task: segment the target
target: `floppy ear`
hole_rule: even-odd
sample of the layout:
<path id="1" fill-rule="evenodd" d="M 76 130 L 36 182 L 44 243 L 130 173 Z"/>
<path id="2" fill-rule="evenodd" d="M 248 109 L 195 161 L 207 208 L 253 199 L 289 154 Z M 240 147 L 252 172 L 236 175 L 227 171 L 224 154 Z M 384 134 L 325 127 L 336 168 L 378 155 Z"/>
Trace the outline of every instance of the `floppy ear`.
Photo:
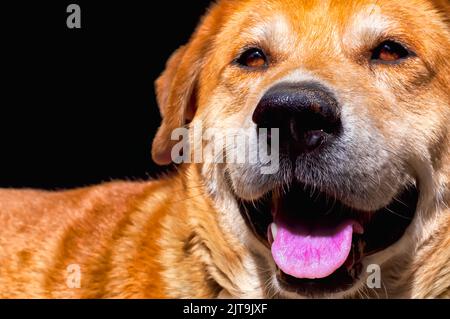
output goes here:
<path id="1" fill-rule="evenodd" d="M 167 165 L 171 163 L 171 150 L 174 144 L 171 140 L 172 130 L 185 126 L 189 120 L 192 120 L 196 108 L 195 87 L 200 67 L 193 56 L 188 57 L 188 47 L 185 46 L 178 49 L 171 57 L 168 61 L 164 72 L 157 80 L 155 85 L 157 100 L 163 121 L 153 142 L 152 153 L 153 160 L 160 165 Z"/>
<path id="2" fill-rule="evenodd" d="M 197 86 L 201 70 L 204 63 L 204 58 L 207 52 L 214 31 L 215 19 L 214 15 L 210 14 L 203 20 L 200 26 L 196 31 L 188 44 L 178 49 L 172 56 L 167 63 L 166 68 L 162 75 L 155 81 L 157 100 L 163 120 L 161 125 L 153 142 L 152 153 L 153 160 L 160 165 L 167 165 L 171 163 L 171 151 L 176 141 L 171 141 L 171 135 L 173 130 L 184 126 L 192 120 L 195 114 L 197 107 Z"/>
<path id="3" fill-rule="evenodd" d="M 163 165 L 167 165 L 172 162 L 171 155 L 172 148 L 177 142 L 171 140 L 171 135 L 173 130 L 184 126 L 192 120 L 197 110 L 197 91 L 200 74 L 204 64 L 205 57 L 207 57 L 214 36 L 221 26 L 224 17 L 224 3 L 220 4 L 213 4 L 195 32 L 188 44 L 178 49 L 172 56 L 167 63 L 165 70 L 155 83 L 156 89 L 157 100 L 163 120 L 161 125 L 153 142 L 152 153 L 153 160 L 158 164 Z"/>

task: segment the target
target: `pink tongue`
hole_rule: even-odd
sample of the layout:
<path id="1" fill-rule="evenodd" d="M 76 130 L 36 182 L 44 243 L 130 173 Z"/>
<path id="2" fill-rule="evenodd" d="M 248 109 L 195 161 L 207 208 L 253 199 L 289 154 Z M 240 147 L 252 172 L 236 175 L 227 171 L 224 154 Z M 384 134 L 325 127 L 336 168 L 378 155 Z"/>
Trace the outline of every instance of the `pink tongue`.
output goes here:
<path id="1" fill-rule="evenodd" d="M 337 226 L 309 225 L 302 225 L 298 223 L 287 223 L 276 220 L 278 231 L 272 247 L 272 254 L 275 261 L 279 268 L 285 273 L 291 276 L 301 279 L 318 279 L 328 277 L 345 264 L 351 250 L 353 232 L 362 232 L 362 226 L 353 220 L 346 221 Z"/>

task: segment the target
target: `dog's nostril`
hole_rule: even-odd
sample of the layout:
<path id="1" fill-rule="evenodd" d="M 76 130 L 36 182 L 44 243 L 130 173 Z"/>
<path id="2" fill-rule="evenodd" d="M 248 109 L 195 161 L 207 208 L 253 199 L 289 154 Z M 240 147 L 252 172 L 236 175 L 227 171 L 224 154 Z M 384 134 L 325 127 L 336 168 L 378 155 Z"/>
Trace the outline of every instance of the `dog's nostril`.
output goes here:
<path id="1" fill-rule="evenodd" d="M 302 122 L 292 118 L 289 122 L 290 137 L 293 143 L 291 142 L 292 148 L 296 150 L 296 153 L 300 153 L 303 151 L 309 152 L 314 150 L 321 146 L 326 140 L 327 133 L 322 129 L 308 129 L 308 128 L 305 122 L 302 126 Z"/>
<path id="2" fill-rule="evenodd" d="M 292 155 L 296 156 L 303 153 L 313 151 L 327 142 L 330 138 L 339 134 L 340 128 L 340 120 L 338 116 L 338 104 L 333 95 L 320 85 L 313 83 L 305 83 L 300 85 L 284 84 L 276 86 L 268 91 L 261 100 L 253 116 L 253 121 L 257 124 L 259 128 L 280 128 L 281 148 L 289 151 Z"/>
<path id="3" fill-rule="evenodd" d="M 322 130 L 317 130 L 313 131 L 309 131 L 305 132 L 304 136 L 305 146 L 307 150 L 313 150 L 319 147 L 325 142 L 326 138 L 326 133 Z"/>

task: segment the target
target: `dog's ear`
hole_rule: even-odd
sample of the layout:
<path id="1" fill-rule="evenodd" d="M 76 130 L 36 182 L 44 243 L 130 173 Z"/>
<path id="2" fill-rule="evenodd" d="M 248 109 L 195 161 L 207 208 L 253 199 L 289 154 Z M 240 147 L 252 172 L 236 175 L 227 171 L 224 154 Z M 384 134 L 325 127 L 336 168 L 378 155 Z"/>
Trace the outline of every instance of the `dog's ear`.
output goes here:
<path id="1" fill-rule="evenodd" d="M 173 146 L 173 141 L 171 141 L 171 135 L 173 130 L 184 126 L 193 117 L 196 107 L 195 92 L 195 87 L 200 67 L 193 57 L 188 58 L 188 46 L 183 46 L 174 53 L 167 62 L 165 70 L 155 83 L 155 88 L 157 101 L 162 119 L 162 123 L 153 142 L 152 151 L 153 160 L 160 165 L 167 165 L 171 163 L 171 150 Z"/>
<path id="2" fill-rule="evenodd" d="M 209 14 L 204 18 L 188 44 L 178 49 L 168 61 L 165 70 L 155 83 L 157 99 L 161 115 L 163 119 L 162 123 L 153 142 L 152 153 L 153 160 L 160 165 L 167 165 L 172 162 L 171 155 L 172 148 L 176 142 L 170 140 L 173 129 L 183 127 L 191 121 L 195 115 L 197 108 L 197 87 L 201 71 L 214 34 L 217 30 L 219 17 L 218 10 L 210 10 Z"/>
<path id="3" fill-rule="evenodd" d="M 195 31 L 188 44 L 178 49 L 172 56 L 167 63 L 165 70 L 155 83 L 156 89 L 157 100 L 163 120 L 161 125 L 153 142 L 152 153 L 153 160 L 158 164 L 163 165 L 167 165 L 172 162 L 171 155 L 171 150 L 177 141 L 171 141 L 171 137 L 173 130 L 184 126 L 194 119 L 197 108 L 197 96 L 199 85 L 198 85 L 201 73 L 215 36 L 220 29 L 228 11 L 228 7 L 233 4 L 225 1 L 221 2 L 213 3 Z"/>

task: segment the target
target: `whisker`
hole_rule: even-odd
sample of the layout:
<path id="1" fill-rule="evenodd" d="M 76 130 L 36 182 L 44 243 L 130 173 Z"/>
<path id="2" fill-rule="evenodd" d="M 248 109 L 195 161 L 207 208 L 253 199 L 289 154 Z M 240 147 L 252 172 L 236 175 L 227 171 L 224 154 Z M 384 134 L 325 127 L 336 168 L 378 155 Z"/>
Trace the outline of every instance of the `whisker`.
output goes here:
<path id="1" fill-rule="evenodd" d="M 385 207 L 386 210 L 391 213 L 394 214 L 394 215 L 409 221 L 413 219 L 412 218 L 404 216 L 400 214 L 395 212 L 387 207 Z"/>

